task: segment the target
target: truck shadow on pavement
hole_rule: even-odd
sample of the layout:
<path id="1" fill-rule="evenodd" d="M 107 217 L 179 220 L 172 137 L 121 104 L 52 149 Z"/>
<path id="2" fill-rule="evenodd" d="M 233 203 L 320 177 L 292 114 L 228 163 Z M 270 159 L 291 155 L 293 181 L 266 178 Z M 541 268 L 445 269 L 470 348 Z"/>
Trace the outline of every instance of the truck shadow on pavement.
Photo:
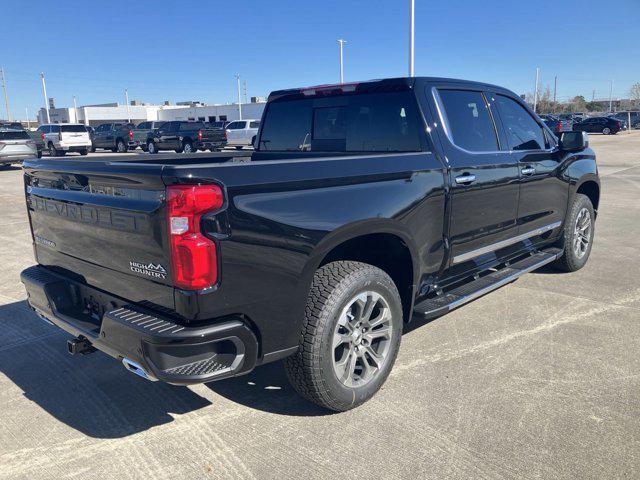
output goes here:
<path id="1" fill-rule="evenodd" d="M 66 341 L 71 337 L 57 328 L 42 321 L 22 302 L 0 305 L 0 390 L 8 392 L 11 381 L 22 391 L 25 398 L 34 403 L 58 420 L 90 437 L 99 438 L 121 438 L 173 421 L 173 417 L 208 407 L 216 408 L 211 402 L 189 388 L 148 381 L 126 372 L 119 362 L 100 352 L 72 358 L 66 351 Z M 212 391 L 236 403 L 275 414 L 311 416 L 331 413 L 312 405 L 297 395 L 288 382 L 279 362 L 259 367 L 248 375 L 205 385 Z M 25 428 L 32 428 L 33 418 L 37 415 L 29 404 L 18 400 L 15 393 L 0 403 L 0 410 Z M 227 408 L 221 403 L 217 408 Z"/>
<path id="2" fill-rule="evenodd" d="M 12 382 L 22 391 L 25 398 L 36 404 L 59 421 L 91 437 L 100 438 L 119 438 L 143 431 L 173 421 L 172 415 L 180 415 L 211 405 L 209 401 L 187 388 L 147 381 L 127 373 L 119 363 L 101 352 L 79 357 L 71 357 L 66 351 L 65 343 L 69 336 L 55 327 L 48 325 L 29 310 L 24 301 L 0 306 L 0 389 L 8 390 L 8 380 Z M 22 401 L 17 401 L 15 394 L 7 404 L 0 404 L 3 415 L 9 415 L 19 423 L 24 422 L 24 428 L 33 428 L 32 424 L 34 415 L 32 407 Z"/>
<path id="3" fill-rule="evenodd" d="M 242 376 L 207 384 L 212 391 L 232 401 L 254 409 L 281 415 L 296 416 L 318 416 L 329 415 L 337 413 L 319 407 L 309 402 L 298 395 L 288 381 L 281 360 L 258 367 L 251 372 Z"/>

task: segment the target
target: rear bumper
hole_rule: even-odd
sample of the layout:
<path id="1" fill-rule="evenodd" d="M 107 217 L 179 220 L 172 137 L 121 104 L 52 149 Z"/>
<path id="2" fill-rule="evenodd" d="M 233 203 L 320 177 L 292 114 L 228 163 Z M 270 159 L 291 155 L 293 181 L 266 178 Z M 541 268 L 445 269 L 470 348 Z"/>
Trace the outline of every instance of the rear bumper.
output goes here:
<path id="1" fill-rule="evenodd" d="M 197 141 L 193 146 L 197 149 L 221 149 L 225 147 L 227 143 L 225 140 L 219 141 L 214 141 L 205 140 L 201 141 Z"/>
<path id="2" fill-rule="evenodd" d="M 179 323 L 175 319 L 161 316 L 142 307 L 83 284 L 78 283 L 40 266 L 33 266 L 21 272 L 21 280 L 27 289 L 29 306 L 45 319 L 74 336 L 89 340 L 92 346 L 123 362 L 127 368 L 144 377 L 181 385 L 206 382 L 243 374 L 252 370 L 256 363 L 258 348 L 256 336 L 240 318 L 229 317 L 214 323 L 200 324 L 194 327 Z"/>
<path id="3" fill-rule="evenodd" d="M 26 159 L 33 158 L 37 156 L 37 152 L 35 151 L 31 154 L 20 154 L 0 156 L 0 164 L 20 163 Z"/>
<path id="4" fill-rule="evenodd" d="M 54 143 L 54 145 L 57 150 L 68 151 L 80 151 L 90 149 L 92 145 L 90 141 L 86 143 L 78 144 L 70 144 L 60 143 L 56 145 Z"/>

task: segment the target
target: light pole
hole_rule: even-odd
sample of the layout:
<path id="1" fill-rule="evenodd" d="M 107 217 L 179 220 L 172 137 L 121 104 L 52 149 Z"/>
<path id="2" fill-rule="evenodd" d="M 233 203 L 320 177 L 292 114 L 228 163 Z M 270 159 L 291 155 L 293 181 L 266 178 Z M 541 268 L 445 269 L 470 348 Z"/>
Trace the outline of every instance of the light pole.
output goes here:
<path id="1" fill-rule="evenodd" d="M 235 76 L 237 81 L 237 88 L 238 106 L 238 110 L 239 120 L 242 120 L 242 112 L 241 97 L 240 78 L 240 74 L 236 74 Z"/>
<path id="2" fill-rule="evenodd" d="M 45 76 L 43 72 L 41 72 L 40 76 L 41 76 L 43 92 L 45 104 L 46 115 L 46 119 L 47 123 L 50 123 L 50 118 L 48 100 L 46 89 Z"/>
<path id="3" fill-rule="evenodd" d="M 30 123 L 29 116 L 28 107 L 25 107 L 26 118 L 27 122 L 27 128 L 30 129 Z"/>
<path id="4" fill-rule="evenodd" d="M 610 87 L 609 104 L 609 112 L 612 112 L 612 93 L 614 80 L 612 79 L 610 82 Z"/>
<path id="5" fill-rule="evenodd" d="M 76 97 L 74 94 L 73 97 L 74 111 L 75 123 L 79 123 L 78 118 L 78 113 L 77 106 Z"/>
<path id="6" fill-rule="evenodd" d="M 339 51 L 340 71 L 340 84 L 344 83 L 344 79 L 343 58 L 343 47 L 347 42 L 343 39 L 338 39 L 337 41 L 339 44 Z"/>
<path id="7" fill-rule="evenodd" d="M 414 76 L 414 38 L 415 26 L 414 22 L 415 4 L 415 0 L 409 0 L 409 76 L 412 77 Z"/>
<path id="8" fill-rule="evenodd" d="M 4 70 L 0 67 L 0 73 L 2 80 L 4 92 L 5 102 L 6 107 L 7 119 L 8 121 L 12 121 L 10 109 L 8 96 L 6 83 Z"/>
<path id="9" fill-rule="evenodd" d="M 536 70 L 535 90 L 534 93 L 534 105 L 533 107 L 534 113 L 537 113 L 538 92 L 539 76 L 539 67 L 537 67 Z"/>
<path id="10" fill-rule="evenodd" d="M 128 89 L 125 88 L 124 93 L 125 91 L 125 99 L 127 108 L 128 122 L 131 123 L 131 119 L 130 108 L 128 93 Z"/>

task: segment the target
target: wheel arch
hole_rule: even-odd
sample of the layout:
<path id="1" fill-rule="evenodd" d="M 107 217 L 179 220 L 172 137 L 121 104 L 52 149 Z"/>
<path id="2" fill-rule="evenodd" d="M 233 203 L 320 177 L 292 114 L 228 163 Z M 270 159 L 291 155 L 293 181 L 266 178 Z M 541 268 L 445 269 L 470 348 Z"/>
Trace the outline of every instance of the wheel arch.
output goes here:
<path id="1" fill-rule="evenodd" d="M 599 204 L 600 196 L 600 187 L 599 183 L 593 179 L 585 179 L 577 186 L 576 190 L 576 194 L 583 194 L 587 196 L 591 202 L 593 206 L 595 211 L 597 212 Z"/>
<path id="2" fill-rule="evenodd" d="M 419 267 L 417 249 L 408 232 L 391 220 L 377 219 L 350 224 L 328 234 L 316 247 L 306 268 L 309 285 L 316 270 L 324 265 L 333 261 L 344 260 L 358 261 L 376 266 L 386 272 L 396 284 L 402 300 L 404 318 L 408 321 L 412 312 L 415 289 L 419 275 Z"/>

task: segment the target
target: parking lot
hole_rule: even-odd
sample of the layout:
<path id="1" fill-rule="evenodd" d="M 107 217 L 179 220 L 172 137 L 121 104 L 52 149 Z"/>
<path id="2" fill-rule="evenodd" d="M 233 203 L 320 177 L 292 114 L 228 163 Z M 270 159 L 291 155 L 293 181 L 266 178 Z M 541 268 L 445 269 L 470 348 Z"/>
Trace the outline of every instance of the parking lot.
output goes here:
<path id="1" fill-rule="evenodd" d="M 4 227 L 0 231 L 0 407 L 0 478 L 140 478 L 282 478 L 282 471 L 294 478 L 633 478 L 640 469 L 640 274 L 638 267 L 640 222 L 640 130 L 611 136 L 591 135 L 590 142 L 598 156 L 603 186 L 594 247 L 588 266 L 574 274 L 560 274 L 546 267 L 432 322 L 414 322 L 407 327 L 395 369 L 379 394 L 356 410 L 338 414 L 325 412 L 299 398 L 288 384 L 280 363 L 265 365 L 247 376 L 188 388 L 148 382 L 127 372 L 118 362 L 99 352 L 79 358 L 66 354 L 67 335 L 39 319 L 27 309 L 19 272 L 34 263 L 19 167 L 0 171 L 0 202 Z"/>

